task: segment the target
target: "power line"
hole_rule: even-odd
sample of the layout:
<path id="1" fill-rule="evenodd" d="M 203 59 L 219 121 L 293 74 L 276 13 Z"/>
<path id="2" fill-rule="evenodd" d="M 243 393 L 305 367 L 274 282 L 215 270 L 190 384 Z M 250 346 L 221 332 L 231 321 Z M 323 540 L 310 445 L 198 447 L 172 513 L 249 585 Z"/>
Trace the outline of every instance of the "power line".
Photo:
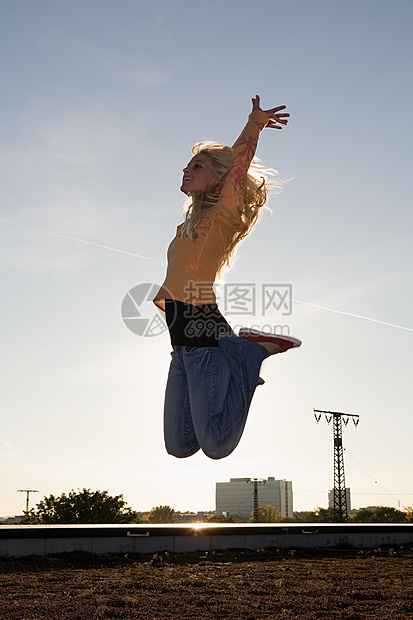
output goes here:
<path id="1" fill-rule="evenodd" d="M 314 415 L 318 425 L 322 415 L 325 414 L 325 418 L 328 424 L 333 420 L 334 461 L 333 507 L 334 517 L 336 521 L 347 521 L 348 515 L 348 511 L 345 479 L 344 460 L 342 438 L 342 420 L 346 427 L 351 417 L 356 428 L 359 422 L 359 415 L 338 412 L 334 412 L 314 409 Z"/>
<path id="2" fill-rule="evenodd" d="M 258 504 L 259 506 L 258 497 L 258 484 L 262 484 L 261 483 L 265 484 L 267 480 L 260 478 L 247 478 L 246 481 L 248 483 L 253 483 L 253 493 L 254 497 L 253 502 L 253 520 L 254 524 L 259 522 L 259 517 Z"/>
<path id="3" fill-rule="evenodd" d="M 238 505 L 231 509 L 230 513 L 235 514 L 235 511 L 242 505 L 250 499 L 254 494 L 254 492 L 251 493 L 251 494 L 241 501 Z"/>
<path id="4" fill-rule="evenodd" d="M 345 449 L 347 453 L 367 474 L 375 483 L 376 484 L 384 490 L 387 495 L 391 496 L 394 500 L 398 502 L 399 508 L 400 506 L 400 500 L 397 498 L 391 493 L 384 488 L 363 466 L 359 463 L 355 457 L 351 455 L 347 449 Z"/>
<path id="5" fill-rule="evenodd" d="M 26 513 L 29 512 L 29 497 L 30 493 L 36 492 L 40 492 L 38 490 L 28 489 L 21 489 L 16 492 L 22 492 L 26 493 Z"/>
<path id="6" fill-rule="evenodd" d="M 325 493 L 325 490 L 303 489 L 294 487 L 294 491 L 304 492 L 321 493 Z M 361 492 L 353 492 L 352 490 L 352 495 L 377 495 L 377 493 L 367 492 L 359 491 Z M 401 493 L 397 493 L 397 495 L 402 496 L 408 496 L 413 495 L 413 493 L 409 493 L 399 492 Z M 386 493 L 380 493 L 380 495 L 388 494 L 392 496 L 393 497 L 391 493 L 386 491 Z M 347 449 L 343 449 L 347 452 L 348 452 Z"/>

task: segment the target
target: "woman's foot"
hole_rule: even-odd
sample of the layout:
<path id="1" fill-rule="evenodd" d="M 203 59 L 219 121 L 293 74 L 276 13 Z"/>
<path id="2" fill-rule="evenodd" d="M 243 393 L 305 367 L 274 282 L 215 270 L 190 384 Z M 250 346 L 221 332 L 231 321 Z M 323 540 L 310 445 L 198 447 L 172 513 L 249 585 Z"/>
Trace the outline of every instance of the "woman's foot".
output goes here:
<path id="1" fill-rule="evenodd" d="M 239 337 L 255 342 L 265 347 L 268 353 L 271 355 L 287 351 L 287 350 L 301 346 L 301 341 L 290 336 L 284 336 L 271 334 L 248 328 L 241 328 L 239 332 Z"/>

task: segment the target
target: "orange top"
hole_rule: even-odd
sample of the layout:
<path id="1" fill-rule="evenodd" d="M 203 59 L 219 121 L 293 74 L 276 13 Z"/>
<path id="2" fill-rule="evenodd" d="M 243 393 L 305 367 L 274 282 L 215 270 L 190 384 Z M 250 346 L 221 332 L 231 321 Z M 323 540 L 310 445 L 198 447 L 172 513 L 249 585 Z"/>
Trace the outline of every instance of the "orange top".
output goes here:
<path id="1" fill-rule="evenodd" d="M 181 225 L 177 227 L 177 233 L 169 246 L 167 254 L 168 266 L 165 280 L 153 301 L 161 310 L 165 311 L 165 299 L 172 299 L 195 305 L 217 303 L 213 287 L 214 282 L 239 216 L 238 204 L 243 202 L 246 175 L 257 147 L 259 134 L 269 121 L 268 115 L 261 111 L 254 111 L 249 117 L 248 122 L 234 145 L 234 163 L 225 181 L 215 209 L 204 217 L 196 229 L 198 236 L 193 242 L 188 236 L 178 236 Z"/>

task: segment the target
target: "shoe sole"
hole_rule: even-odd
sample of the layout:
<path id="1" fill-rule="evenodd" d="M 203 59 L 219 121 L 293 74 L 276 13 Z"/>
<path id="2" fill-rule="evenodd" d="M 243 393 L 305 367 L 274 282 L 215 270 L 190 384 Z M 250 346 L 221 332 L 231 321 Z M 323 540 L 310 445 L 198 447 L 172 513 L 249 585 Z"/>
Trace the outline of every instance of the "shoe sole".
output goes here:
<path id="1" fill-rule="evenodd" d="M 276 344 L 280 343 L 291 344 L 291 348 L 295 348 L 301 346 L 302 342 L 294 337 L 288 336 L 282 336 L 274 334 L 269 334 L 246 328 L 241 328 L 239 332 L 239 336 L 252 341 L 257 342 L 266 342 Z"/>

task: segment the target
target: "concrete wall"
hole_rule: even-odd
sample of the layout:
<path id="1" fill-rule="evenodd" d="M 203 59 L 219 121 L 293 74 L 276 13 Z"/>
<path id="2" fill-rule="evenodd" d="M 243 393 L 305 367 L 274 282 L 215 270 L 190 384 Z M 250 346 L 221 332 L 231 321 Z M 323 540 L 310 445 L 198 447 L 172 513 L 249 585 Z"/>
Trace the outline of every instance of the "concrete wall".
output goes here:
<path id="1" fill-rule="evenodd" d="M 175 552 L 239 548 L 254 549 L 269 547 L 286 548 L 330 548 L 342 546 L 349 546 L 362 549 L 375 548 L 387 545 L 395 546 L 413 543 L 413 524 L 237 524 L 181 524 L 176 525 L 122 525 L 36 526 L 0 526 L 0 556 L 17 556 L 54 554 L 63 552 L 84 551 L 98 554 L 113 553 L 151 553 L 164 551 Z"/>

